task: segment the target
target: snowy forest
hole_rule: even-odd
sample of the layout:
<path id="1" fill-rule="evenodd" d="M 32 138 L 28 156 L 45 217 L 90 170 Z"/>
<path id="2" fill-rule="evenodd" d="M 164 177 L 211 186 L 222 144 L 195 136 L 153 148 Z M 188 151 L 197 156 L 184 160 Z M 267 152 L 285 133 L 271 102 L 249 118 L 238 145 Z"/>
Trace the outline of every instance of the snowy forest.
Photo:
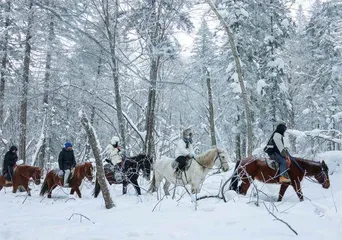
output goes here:
<path id="1" fill-rule="evenodd" d="M 211 1 L 217 15 L 207 1 L 173 0 L 2 0 L 0 6 L 0 152 L 2 157 L 12 144 L 18 146 L 19 159 L 23 159 L 27 164 L 50 168 L 57 160 L 58 154 L 66 141 L 72 141 L 78 163 L 93 157 L 86 133 L 81 124 L 80 111 L 85 112 L 96 132 L 101 145 L 107 145 L 113 136 L 119 136 L 122 149 L 130 156 L 143 152 L 156 156 L 165 155 L 174 156 L 174 141 L 179 138 L 183 129 L 189 127 L 193 128 L 195 152 L 200 153 L 213 146 L 219 146 L 228 151 L 231 162 L 240 159 L 263 147 L 278 123 L 286 123 L 290 135 L 291 151 L 304 156 L 331 150 L 341 150 L 342 90 L 342 0 L 312 1 L 310 5 L 303 7 L 300 0 L 221 0 Z M 229 38 L 225 29 L 231 30 L 233 43 Z"/>

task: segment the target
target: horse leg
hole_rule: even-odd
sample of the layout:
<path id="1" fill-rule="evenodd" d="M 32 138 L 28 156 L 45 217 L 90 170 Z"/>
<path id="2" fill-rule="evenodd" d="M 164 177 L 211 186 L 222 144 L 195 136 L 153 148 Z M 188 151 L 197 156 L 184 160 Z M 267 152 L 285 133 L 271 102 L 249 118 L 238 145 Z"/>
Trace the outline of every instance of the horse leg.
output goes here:
<path id="1" fill-rule="evenodd" d="M 301 188 L 300 181 L 296 180 L 293 180 L 292 183 L 292 185 L 294 189 L 297 194 L 298 198 L 299 196 L 300 201 L 304 201 L 303 194 L 301 190 Z"/>
<path id="2" fill-rule="evenodd" d="M 58 186 L 56 185 L 52 185 L 54 186 L 47 188 L 49 189 L 48 192 L 48 196 L 46 197 L 51 198 L 52 196 L 52 191 Z"/>
<path id="3" fill-rule="evenodd" d="M 28 194 L 28 196 L 31 196 L 30 189 L 28 187 L 28 182 L 24 182 L 22 185 L 25 189 Z"/>
<path id="4" fill-rule="evenodd" d="M 13 188 L 12 192 L 15 193 L 16 193 L 17 189 L 18 189 L 18 185 L 17 184 L 13 184 Z"/>
<path id="5" fill-rule="evenodd" d="M 280 188 L 279 195 L 277 200 L 278 202 L 282 201 L 282 199 L 289 185 L 287 184 L 282 184 Z"/>
<path id="6" fill-rule="evenodd" d="M 238 193 L 244 195 L 246 195 L 251 183 L 250 182 L 248 179 L 244 179 L 238 189 Z"/>
<path id="7" fill-rule="evenodd" d="M 124 180 L 122 184 L 123 184 L 123 195 L 127 194 L 127 187 L 129 183 L 127 180 Z"/>
<path id="8" fill-rule="evenodd" d="M 76 192 L 79 198 L 81 198 L 81 193 L 79 187 L 75 187 L 74 189 Z"/>
<path id="9" fill-rule="evenodd" d="M 70 195 L 73 195 L 75 191 L 73 188 L 71 188 L 70 193 Z"/>
<path id="10" fill-rule="evenodd" d="M 140 195 L 141 195 L 141 189 L 140 188 L 137 180 L 138 176 L 135 177 L 134 176 L 132 180 L 131 178 L 131 182 L 136 190 L 137 194 Z"/>
<path id="11" fill-rule="evenodd" d="M 165 179 L 165 183 L 163 187 L 165 195 L 170 195 L 169 190 L 169 188 L 171 184 L 167 179 Z"/>

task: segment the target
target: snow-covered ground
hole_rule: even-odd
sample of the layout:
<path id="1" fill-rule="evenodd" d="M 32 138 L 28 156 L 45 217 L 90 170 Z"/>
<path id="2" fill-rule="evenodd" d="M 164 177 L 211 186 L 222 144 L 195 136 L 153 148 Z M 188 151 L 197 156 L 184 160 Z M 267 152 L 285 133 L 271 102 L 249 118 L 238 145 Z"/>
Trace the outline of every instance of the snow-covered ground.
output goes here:
<path id="1" fill-rule="evenodd" d="M 269 185 L 257 184 L 268 196 L 260 195 L 260 203 L 259 207 L 254 204 L 256 199 L 250 190 L 247 197 L 239 196 L 230 191 L 225 194 L 230 199 L 226 204 L 221 200 L 212 198 L 198 201 L 198 207 L 197 212 L 188 195 L 180 196 L 185 191 L 181 187 L 177 188 L 176 199 L 165 198 L 157 205 L 158 201 L 156 195 L 149 195 L 144 190 L 141 197 L 136 196 L 133 188 L 129 187 L 129 195 L 121 196 L 122 185 L 110 186 L 112 196 L 117 206 L 110 210 L 105 209 L 101 194 L 97 199 L 92 198 L 91 193 L 93 186 L 88 182 L 84 183 L 82 189 L 83 198 L 69 197 L 60 189 L 55 189 L 52 199 L 43 198 L 39 196 L 39 186 L 33 186 L 32 197 L 28 197 L 23 193 L 15 194 L 11 193 L 11 187 L 0 191 L 0 240 L 39 239 L 97 239 L 142 239 L 155 240 L 178 239 L 209 239 L 263 239 L 281 240 L 286 239 L 308 239 L 312 240 L 325 239 L 342 239 L 342 171 L 337 164 L 342 156 L 342 152 L 324 153 L 323 155 L 328 165 L 334 173 L 330 176 L 331 188 L 326 190 L 317 184 L 304 180 L 303 185 L 303 193 L 306 198 L 304 202 L 300 202 L 291 187 L 287 190 L 283 203 L 274 202 L 279 190 L 279 185 Z M 229 178 L 233 170 L 209 177 L 205 182 L 200 195 L 216 194 L 222 180 Z M 298 237 L 284 224 L 269 214 L 263 203 L 278 217 L 288 223 L 298 232 Z M 141 180 L 142 187 L 146 189 L 148 185 L 146 181 Z M 82 217 L 73 214 L 81 214 L 86 217 Z"/>

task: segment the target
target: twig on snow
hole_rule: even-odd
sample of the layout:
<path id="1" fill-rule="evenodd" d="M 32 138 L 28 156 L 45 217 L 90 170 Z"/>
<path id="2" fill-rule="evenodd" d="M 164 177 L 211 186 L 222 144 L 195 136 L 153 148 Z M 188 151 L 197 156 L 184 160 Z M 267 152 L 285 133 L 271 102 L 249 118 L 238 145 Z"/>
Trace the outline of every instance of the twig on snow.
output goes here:
<path id="1" fill-rule="evenodd" d="M 269 210 L 269 209 L 263 201 L 263 203 L 268 212 L 277 220 L 283 223 L 288 226 L 288 229 L 289 227 L 291 231 L 293 231 L 297 236 L 298 234 L 288 223 L 283 220 L 279 218 Z"/>
<path id="2" fill-rule="evenodd" d="M 90 222 L 94 224 L 96 223 L 92 221 L 89 219 L 89 218 L 82 214 L 77 213 L 73 213 L 67 220 L 72 220 L 70 219 L 74 216 L 78 216 L 76 215 L 80 216 L 80 221 L 82 224 L 82 218 L 84 218 L 88 220 Z"/>

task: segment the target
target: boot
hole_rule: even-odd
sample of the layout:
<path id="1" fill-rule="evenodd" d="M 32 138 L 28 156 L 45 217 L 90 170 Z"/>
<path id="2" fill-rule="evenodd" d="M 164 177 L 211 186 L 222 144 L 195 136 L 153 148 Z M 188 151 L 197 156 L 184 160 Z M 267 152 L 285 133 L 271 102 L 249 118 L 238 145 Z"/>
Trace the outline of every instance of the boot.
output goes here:
<path id="1" fill-rule="evenodd" d="M 280 184 L 285 183 L 289 183 L 292 181 L 288 178 L 283 176 L 280 176 L 279 181 Z"/>

